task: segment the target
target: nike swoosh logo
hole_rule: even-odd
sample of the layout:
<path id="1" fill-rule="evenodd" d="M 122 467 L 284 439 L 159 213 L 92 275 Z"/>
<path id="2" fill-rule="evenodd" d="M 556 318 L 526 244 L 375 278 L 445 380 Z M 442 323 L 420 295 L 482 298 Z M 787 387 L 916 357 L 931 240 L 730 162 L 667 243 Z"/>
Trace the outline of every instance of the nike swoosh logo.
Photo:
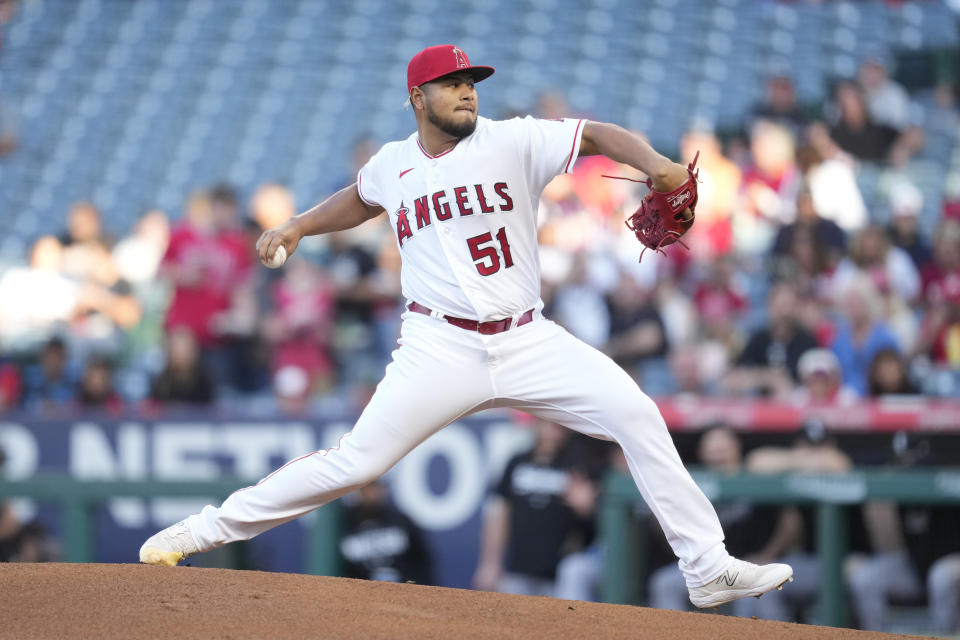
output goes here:
<path id="1" fill-rule="evenodd" d="M 406 174 L 413 170 L 415 168 L 411 168 L 400 172 L 399 177 L 400 178 L 401 178 Z"/>

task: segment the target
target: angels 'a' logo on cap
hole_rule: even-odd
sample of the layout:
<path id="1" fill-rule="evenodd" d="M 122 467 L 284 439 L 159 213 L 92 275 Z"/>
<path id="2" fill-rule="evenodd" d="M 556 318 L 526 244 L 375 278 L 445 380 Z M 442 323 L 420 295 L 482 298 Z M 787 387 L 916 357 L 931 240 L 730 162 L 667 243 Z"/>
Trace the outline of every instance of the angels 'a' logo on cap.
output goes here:
<path id="1" fill-rule="evenodd" d="M 458 47 L 454 47 L 452 50 L 456 57 L 457 68 L 465 68 L 469 66 L 467 62 L 465 53 L 460 49 Z"/>

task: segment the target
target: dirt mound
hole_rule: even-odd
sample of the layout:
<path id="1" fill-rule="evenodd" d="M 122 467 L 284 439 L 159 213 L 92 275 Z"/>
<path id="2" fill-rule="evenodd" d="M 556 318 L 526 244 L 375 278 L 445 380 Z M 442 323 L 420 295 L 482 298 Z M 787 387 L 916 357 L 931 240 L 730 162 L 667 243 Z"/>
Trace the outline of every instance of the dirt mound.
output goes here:
<path id="1" fill-rule="evenodd" d="M 588 638 L 693 638 L 770 639 L 905 638 L 900 636 L 743 619 L 700 613 L 677 613 L 644 608 L 419 586 L 300 575 L 181 567 L 173 568 L 133 565 L 4 564 L 0 568 L 0 638 L 120 638 L 132 640 L 143 638 L 411 638 L 583 639 Z"/>

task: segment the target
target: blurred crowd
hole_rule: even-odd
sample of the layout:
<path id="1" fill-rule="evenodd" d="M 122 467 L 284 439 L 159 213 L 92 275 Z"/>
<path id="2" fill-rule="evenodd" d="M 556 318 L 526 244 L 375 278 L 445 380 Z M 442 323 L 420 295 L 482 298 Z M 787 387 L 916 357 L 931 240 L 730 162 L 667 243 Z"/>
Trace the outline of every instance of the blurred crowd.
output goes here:
<path id="1" fill-rule="evenodd" d="M 912 158 L 925 147 L 924 128 L 910 97 L 879 60 L 869 59 L 854 78 L 837 83 L 829 105 L 799 105 L 789 76 L 769 77 L 765 99 L 751 111 L 740 130 L 718 134 L 695 122 L 680 142 L 679 157 L 687 161 L 700 151 L 701 194 L 696 223 L 684 243 L 638 260 L 641 247 L 622 222 L 637 205 L 645 187 L 604 176 L 643 177 L 602 157 L 581 158 L 573 174 L 558 176 L 543 193 L 539 217 L 545 314 L 622 364 L 649 394 L 729 395 L 804 403 L 845 403 L 888 394 L 960 395 L 960 191 L 948 184 L 945 201 L 925 206 L 923 193 L 909 178 Z M 0 273 L 0 409 L 32 412 L 158 410 L 177 405 L 225 407 L 246 411 L 303 413 L 330 402 L 354 411 L 363 407 L 393 350 L 403 303 L 398 286 L 399 256 L 390 228 L 376 220 L 353 230 L 306 240 L 282 270 L 267 270 L 256 261 L 253 247 L 261 231 L 281 223 L 311 203 L 297 203 L 285 185 L 266 182 L 241 199 L 237 189 L 224 183 L 190 193 L 181 212 L 147 211 L 127 230 L 105 228 L 95 202 L 77 201 L 65 215 L 60 233 L 35 239 L 27 262 Z M 377 147 L 375 141 L 362 139 L 341 179 L 318 187 L 319 192 L 344 186 Z M 932 116 L 958 124 L 955 85 L 937 87 Z M 542 117 L 573 115 L 561 96 L 546 93 L 533 110 Z M 879 197 L 864 198 L 857 179 L 866 172 L 877 177 Z"/>
<path id="2" fill-rule="evenodd" d="M 911 97 L 878 60 L 866 60 L 856 77 L 837 83 L 827 105 L 799 105 L 789 76 L 769 77 L 766 96 L 736 131 L 715 132 L 695 122 L 680 142 L 678 158 L 687 163 L 699 150 L 701 192 L 696 223 L 681 245 L 638 259 L 641 247 L 623 222 L 642 197 L 645 188 L 604 176 L 643 177 L 600 156 L 580 159 L 573 174 L 558 176 L 543 193 L 539 215 L 544 313 L 613 358 L 652 395 L 735 396 L 809 405 L 844 404 L 891 395 L 960 396 L 960 188 L 948 184 L 945 200 L 932 206 L 908 175 L 926 140 Z M 370 397 L 394 346 L 404 303 L 399 288 L 400 257 L 390 227 L 377 220 L 345 232 L 305 240 L 282 269 L 270 270 L 255 261 L 254 244 L 262 231 L 282 223 L 312 203 L 298 203 L 282 183 L 264 183 L 244 197 L 232 185 L 218 184 L 188 194 L 182 212 L 146 211 L 129 230 L 106 229 L 95 203 L 80 201 L 64 214 L 60 233 L 35 239 L 28 261 L 0 272 L 0 410 L 55 416 L 80 411 L 157 413 L 177 408 L 302 415 L 334 406 L 357 413 Z M 623 468 L 622 455 L 547 423 L 533 422 L 534 448 L 510 462 L 490 493 L 474 585 L 479 588 L 589 600 L 598 598 L 604 551 L 595 534 L 600 479 L 609 468 Z M 955 509 L 867 504 L 852 514 L 854 545 L 844 569 L 858 623 L 865 628 L 884 628 L 890 602 L 923 602 L 938 630 L 956 631 L 960 576 Z M 755 561 L 787 560 L 798 570 L 790 589 L 736 605 L 735 614 L 809 621 L 819 581 L 813 511 L 798 507 L 765 507 L 739 502 L 717 505 L 732 552 Z M 415 524 L 390 504 L 385 486 L 376 482 L 349 501 L 341 552 L 349 576 L 431 583 L 429 552 Z M 699 463 L 719 473 L 842 472 L 869 461 L 841 448 L 813 422 L 788 446 L 745 449 L 738 435 L 721 425 L 704 433 L 697 449 Z M 646 602 L 665 609 L 688 606 L 682 579 L 650 514 L 637 504 L 636 516 L 648 531 Z M 6 506 L 0 509 L 0 559 L 57 558 L 46 535 L 17 523 Z M 933 115 L 959 126 L 956 86 L 937 87 Z M 364 138 L 340 179 L 317 189 L 331 192 L 349 183 L 377 146 Z M 544 118 L 574 115 L 560 95 L 546 94 L 533 111 Z M 918 463 L 915 450 L 894 447 L 887 464 L 902 467 Z M 876 176 L 880 197 L 865 197 L 859 185 L 864 171 Z"/>
<path id="3" fill-rule="evenodd" d="M 604 350 L 639 379 L 642 387 L 654 395 L 676 393 L 772 398 L 788 402 L 842 403 L 888 394 L 957 395 L 959 297 L 956 288 L 960 254 L 960 194 L 952 184 L 934 219 L 919 187 L 910 178 L 913 159 L 926 142 L 908 93 L 890 77 L 880 60 L 865 60 L 857 78 L 837 83 L 830 103 L 812 111 L 797 103 L 790 77 L 776 76 L 768 80 L 766 99 L 745 119 L 742 132 L 722 137 L 695 125 L 682 138 L 679 156 L 686 162 L 699 150 L 702 185 L 696 225 L 684 239 L 691 251 L 673 245 L 660 259 L 637 261 L 637 243 L 622 223 L 623 212 L 635 208 L 639 195 L 628 182 L 604 180 L 603 175 L 636 175 L 601 158 L 581 159 L 573 176 L 560 176 L 544 192 L 543 266 L 547 312 L 581 338 Z M 945 85 L 936 90 L 936 114 L 958 126 L 954 89 Z M 863 175 L 876 176 L 877 191 L 866 198 L 859 188 Z"/>
<path id="4" fill-rule="evenodd" d="M 9 269 L 0 278 L 0 344 L 5 362 L 0 366 L 0 408 L 48 414 L 81 410 L 117 413 L 127 410 L 158 411 L 170 406 L 215 407 L 245 399 L 247 408 L 296 413 L 305 411 L 313 400 L 338 395 L 348 408 L 361 409 L 390 354 L 399 314 L 398 256 L 379 228 L 369 227 L 306 242 L 282 270 L 269 270 L 257 263 L 253 247 L 262 230 L 283 223 L 297 212 L 290 190 L 279 184 L 262 184 L 243 205 L 232 187 L 219 185 L 190 194 L 179 221 L 156 209 L 143 214 L 127 237 L 111 239 L 94 204 L 79 201 L 68 211 L 62 234 L 41 237 L 33 244 L 29 264 Z"/>

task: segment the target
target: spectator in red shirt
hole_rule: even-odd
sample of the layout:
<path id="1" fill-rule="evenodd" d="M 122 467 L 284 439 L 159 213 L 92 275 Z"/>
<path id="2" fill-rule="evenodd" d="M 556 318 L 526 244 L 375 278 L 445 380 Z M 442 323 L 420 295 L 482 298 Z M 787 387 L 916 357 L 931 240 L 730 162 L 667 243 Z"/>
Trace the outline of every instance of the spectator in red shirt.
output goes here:
<path id="1" fill-rule="evenodd" d="M 740 326 L 740 321 L 749 305 L 741 273 L 737 273 L 737 265 L 733 256 L 728 254 L 720 257 L 704 266 L 708 270 L 703 282 L 698 285 L 693 298 L 700 322 L 702 338 L 699 344 L 701 352 L 701 366 L 706 367 L 706 359 L 723 368 L 718 373 L 725 373 L 734 359 L 738 356 L 744 345 L 745 336 Z"/>
<path id="2" fill-rule="evenodd" d="M 162 272 L 172 280 L 175 288 L 166 321 L 166 328 L 181 326 L 188 328 L 204 347 L 216 343 L 220 337 L 216 327 L 216 315 L 230 308 L 230 294 L 249 274 L 253 263 L 242 236 L 236 229 L 223 228 L 223 219 L 218 219 L 212 198 L 204 192 L 192 195 L 187 206 L 186 219 L 173 229 L 169 245 L 162 263 Z"/>
<path id="3" fill-rule="evenodd" d="M 173 229 L 161 270 L 171 281 L 174 289 L 165 324 L 167 331 L 180 327 L 187 329 L 198 341 L 208 362 L 219 372 L 218 379 L 227 382 L 231 364 L 225 350 L 228 335 L 234 332 L 234 324 L 224 318 L 234 303 L 234 297 L 252 273 L 253 263 L 244 235 L 231 219 L 229 203 L 222 194 L 200 192 L 192 195 L 188 202 L 185 219 Z"/>
<path id="4" fill-rule="evenodd" d="M 927 307 L 915 352 L 928 354 L 935 364 L 960 369 L 960 223 L 948 219 L 938 227 L 933 246 L 933 261 L 923 272 L 923 295 Z"/>
<path id="5" fill-rule="evenodd" d="M 185 219 L 173 228 L 167 251 L 161 263 L 161 273 L 171 280 L 174 290 L 165 323 L 165 328 L 183 327 L 187 329 L 203 343 L 214 343 L 214 336 L 210 326 L 211 316 L 227 307 L 226 288 L 230 278 L 227 261 L 219 261 L 215 241 L 216 229 L 209 197 L 204 193 L 194 193 L 187 203 Z"/>
<path id="6" fill-rule="evenodd" d="M 19 405 L 21 397 L 23 385 L 22 377 L 19 370 L 14 364 L 7 362 L 0 362 L 0 414 L 6 411 L 14 409 Z"/>
<path id="7" fill-rule="evenodd" d="M 724 256 L 715 260 L 708 266 L 709 270 L 704 281 L 699 284 L 694 295 L 694 300 L 698 312 L 703 319 L 713 319 L 722 318 L 726 321 L 733 319 L 748 308 L 748 301 L 741 282 L 737 279 L 735 260 L 729 256 Z"/>
<path id="8" fill-rule="evenodd" d="M 735 246 L 739 252 L 754 256 L 763 248 L 769 246 L 776 229 L 782 224 L 792 219 L 795 195 L 799 185 L 800 175 L 796 164 L 795 141 L 788 129 L 770 122 L 759 121 L 752 128 L 750 145 L 753 165 L 743 174 L 740 206 L 734 218 L 733 229 Z"/>
<path id="9" fill-rule="evenodd" d="M 960 301 L 960 222 L 953 220 L 944 220 L 938 227 L 934 236 L 933 259 L 922 271 L 922 279 L 923 297 L 927 304 L 951 301 Z"/>
<path id="10" fill-rule="evenodd" d="M 283 270 L 283 278 L 272 287 L 273 304 L 271 313 L 264 322 L 265 332 L 270 343 L 272 358 L 272 368 L 276 373 L 287 367 L 296 366 L 306 374 L 308 381 L 308 390 L 331 387 L 334 372 L 333 361 L 329 351 L 335 302 L 335 287 L 325 272 L 305 259 L 295 258 L 288 262 Z"/>
<path id="11" fill-rule="evenodd" d="M 237 194 L 228 184 L 219 184 L 210 191 L 211 205 L 217 231 L 217 244 L 240 266 L 230 286 L 228 307 L 213 318 L 213 328 L 218 344 L 216 349 L 206 348 L 206 356 L 212 356 L 210 365 L 216 375 L 217 382 L 243 394 L 267 388 L 269 379 L 261 342 L 259 338 L 260 313 L 256 290 L 256 272 L 265 270 L 254 261 L 256 238 L 251 232 L 255 226 L 251 220 L 240 221 Z"/>

